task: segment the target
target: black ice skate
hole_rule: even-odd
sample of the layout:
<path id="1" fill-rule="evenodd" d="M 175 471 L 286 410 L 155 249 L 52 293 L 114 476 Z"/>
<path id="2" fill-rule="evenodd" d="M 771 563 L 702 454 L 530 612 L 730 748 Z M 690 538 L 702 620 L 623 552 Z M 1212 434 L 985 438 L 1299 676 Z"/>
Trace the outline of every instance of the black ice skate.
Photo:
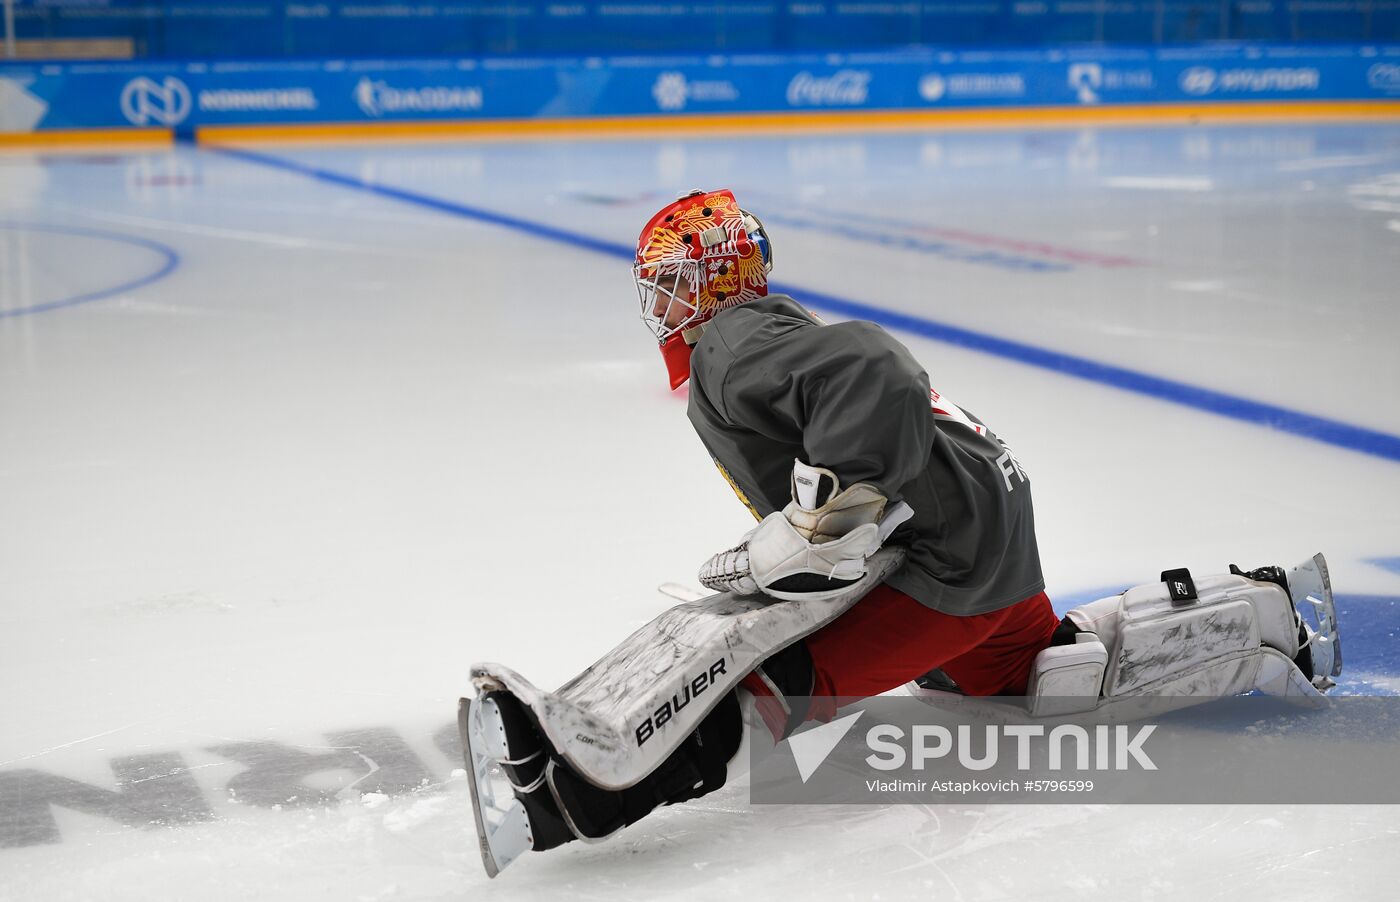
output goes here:
<path id="1" fill-rule="evenodd" d="M 510 692 L 498 688 L 486 690 L 476 700 L 460 700 L 459 721 L 483 863 L 490 877 L 496 876 L 526 851 L 545 851 L 570 841 L 599 842 L 641 819 L 657 807 L 698 798 L 723 786 L 730 762 L 741 748 L 743 724 L 736 694 L 728 693 L 661 765 L 635 785 L 619 790 L 601 789 L 575 772 L 543 739 L 530 711 Z"/>
<path id="2" fill-rule="evenodd" d="M 1298 667 L 1319 691 L 1325 691 L 1335 685 L 1334 679 L 1343 669 L 1339 627 L 1327 564 L 1323 555 L 1319 553 L 1285 571 L 1281 567 L 1269 566 L 1245 572 L 1232 564 L 1230 568 L 1231 573 L 1260 581 L 1274 582 L 1287 590 L 1298 612 L 1299 626 L 1299 654 L 1294 660 Z"/>
<path id="3" fill-rule="evenodd" d="M 963 695 L 962 691 L 956 682 L 944 671 L 940 668 L 934 668 L 916 679 L 908 686 L 911 694 L 916 690 L 926 693 L 942 695 Z"/>
<path id="4" fill-rule="evenodd" d="M 460 699 L 458 721 L 470 783 L 473 806 L 483 863 L 492 878 L 526 851 L 551 849 L 575 837 L 559 813 L 545 779 L 551 752 L 533 724 L 525 707 L 506 691 L 488 691 L 475 700 Z"/>

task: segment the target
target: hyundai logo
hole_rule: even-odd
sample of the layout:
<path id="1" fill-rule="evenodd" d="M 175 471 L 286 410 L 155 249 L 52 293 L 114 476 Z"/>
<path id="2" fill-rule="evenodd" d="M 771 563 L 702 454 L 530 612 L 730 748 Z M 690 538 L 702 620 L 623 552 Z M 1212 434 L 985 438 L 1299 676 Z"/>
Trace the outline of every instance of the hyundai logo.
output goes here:
<path id="1" fill-rule="evenodd" d="M 1368 82 L 1371 87 L 1379 90 L 1392 91 L 1400 90 L 1400 65 L 1383 63 L 1379 63 L 1370 67 L 1368 71 Z"/>
<path id="2" fill-rule="evenodd" d="M 1186 69 L 1179 78 L 1179 85 L 1185 93 L 1193 95 L 1206 95 L 1215 90 L 1217 79 L 1217 72 L 1212 68 L 1199 66 Z"/>

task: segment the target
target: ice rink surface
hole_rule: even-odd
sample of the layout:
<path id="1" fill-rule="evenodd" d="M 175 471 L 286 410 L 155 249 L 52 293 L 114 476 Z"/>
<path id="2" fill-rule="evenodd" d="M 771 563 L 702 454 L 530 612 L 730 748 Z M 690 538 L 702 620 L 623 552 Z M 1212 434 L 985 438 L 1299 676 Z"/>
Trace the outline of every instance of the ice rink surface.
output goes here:
<path id="1" fill-rule="evenodd" d="M 1400 873 L 1400 811 L 1384 806 L 1288 806 L 1192 806 L 750 807 L 742 781 L 693 804 L 666 809 L 611 842 L 528 857 L 489 884 L 479 863 L 452 719 L 473 660 L 505 661 L 544 687 L 561 683 L 670 603 L 657 584 L 682 581 L 751 524 L 693 435 L 637 313 L 626 254 L 644 220 L 680 188 L 727 186 L 766 221 L 776 246 L 775 282 L 829 318 L 873 317 L 913 349 L 938 390 L 979 415 L 1013 446 L 1035 484 L 1038 530 L 1051 597 L 1060 610 L 1187 565 L 1199 574 L 1328 554 L 1346 636 L 1345 693 L 1396 694 L 1400 682 L 1400 126 L 1341 124 L 552 141 L 82 155 L 5 154 L 0 159 L 0 900 L 617 898 L 1250 899 L 1391 899 Z"/>

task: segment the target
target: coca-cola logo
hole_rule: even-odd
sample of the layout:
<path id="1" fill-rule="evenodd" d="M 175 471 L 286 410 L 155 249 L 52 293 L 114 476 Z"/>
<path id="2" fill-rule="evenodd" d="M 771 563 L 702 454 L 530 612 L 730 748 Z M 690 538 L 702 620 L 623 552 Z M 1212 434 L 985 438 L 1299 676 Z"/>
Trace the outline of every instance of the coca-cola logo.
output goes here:
<path id="1" fill-rule="evenodd" d="M 786 94 L 787 103 L 791 106 L 858 106 L 866 103 L 869 95 L 869 86 L 872 76 L 870 72 L 862 70 L 842 69 L 828 76 L 815 76 L 806 71 L 799 72 L 789 83 Z"/>

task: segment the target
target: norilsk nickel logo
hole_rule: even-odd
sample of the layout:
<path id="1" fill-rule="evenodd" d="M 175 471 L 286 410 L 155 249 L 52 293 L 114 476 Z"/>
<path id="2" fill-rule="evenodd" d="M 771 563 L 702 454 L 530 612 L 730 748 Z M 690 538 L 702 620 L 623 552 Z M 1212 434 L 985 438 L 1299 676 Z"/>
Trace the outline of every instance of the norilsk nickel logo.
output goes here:
<path id="1" fill-rule="evenodd" d="M 191 94 L 188 88 L 179 78 L 167 77 L 158 82 L 143 76 L 128 82 L 121 93 L 120 104 L 124 116 L 133 124 L 139 126 L 155 125 L 174 126 L 182 122 L 190 113 L 192 106 Z"/>

